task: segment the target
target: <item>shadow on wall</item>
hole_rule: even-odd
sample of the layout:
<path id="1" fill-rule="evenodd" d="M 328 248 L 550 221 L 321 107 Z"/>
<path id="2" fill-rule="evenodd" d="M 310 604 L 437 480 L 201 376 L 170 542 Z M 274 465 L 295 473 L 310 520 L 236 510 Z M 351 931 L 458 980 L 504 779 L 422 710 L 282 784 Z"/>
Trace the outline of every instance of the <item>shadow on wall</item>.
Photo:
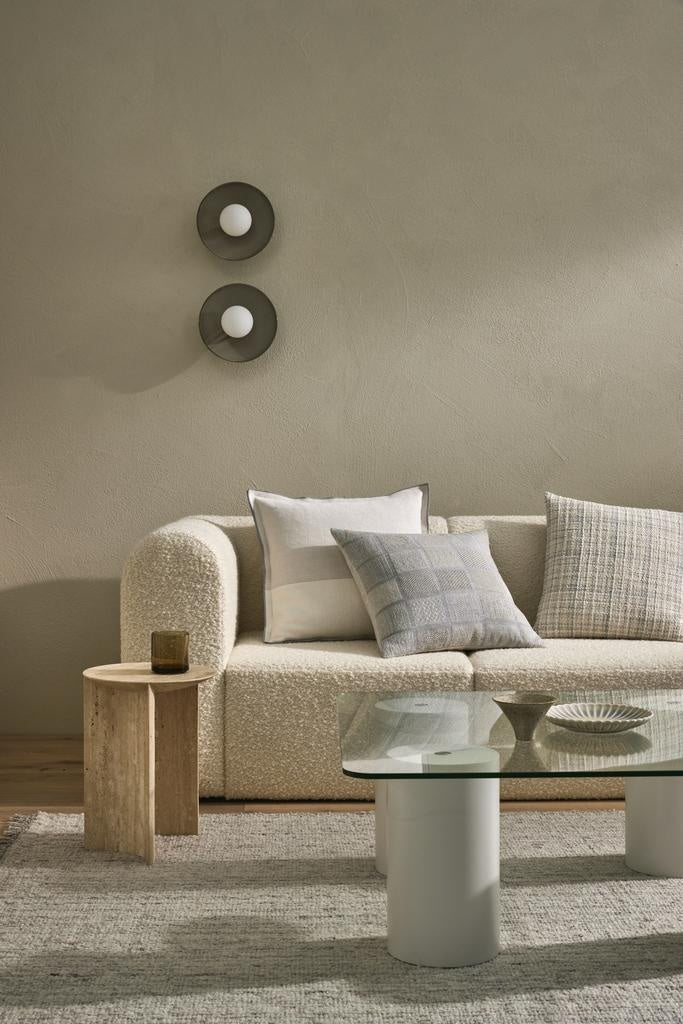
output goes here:
<path id="1" fill-rule="evenodd" d="M 41 582 L 0 591 L 0 647 L 2 662 L 0 677 L 0 732 L 60 734 L 80 734 L 82 730 L 82 671 L 88 666 L 119 661 L 119 581 L 115 579 L 70 579 Z"/>
<path id="2" fill-rule="evenodd" d="M 96 330 L 94 323 L 86 322 L 86 329 L 74 334 L 72 339 L 56 353 L 47 352 L 41 359 L 40 374 L 60 378 L 87 377 L 99 381 L 110 390 L 124 394 L 145 392 L 183 374 L 198 360 L 206 355 L 206 350 L 198 333 L 196 311 L 178 310 L 176 323 L 166 322 L 164 332 L 155 328 L 141 316 L 134 330 L 122 331 L 114 316 L 110 317 L 106 326 Z M 93 336 L 98 339 L 93 345 Z"/>
<path id="3" fill-rule="evenodd" d="M 186 212 L 178 223 L 178 208 L 165 211 L 172 225 L 164 264 L 156 247 L 147 250 L 145 258 L 145 287 L 141 286 L 138 270 L 123 257 L 116 267 L 116 279 L 108 282 L 105 295 L 96 287 L 100 299 L 96 304 L 78 303 L 74 321 L 60 320 L 64 333 L 62 343 L 40 352 L 38 374 L 52 378 L 85 377 L 100 382 L 106 389 L 123 394 L 140 394 L 183 375 L 202 359 L 212 373 L 218 373 L 221 362 L 207 352 L 198 330 L 198 314 L 204 299 L 224 282 L 219 261 L 203 247 L 196 234 L 193 215 L 189 220 Z M 274 354 L 264 353 L 265 364 L 257 361 L 241 368 L 242 377 L 260 375 Z M 258 254 L 253 263 L 262 271 L 275 264 L 274 245 L 269 252 Z M 181 273 L 183 284 L 169 294 L 168 280 Z"/>

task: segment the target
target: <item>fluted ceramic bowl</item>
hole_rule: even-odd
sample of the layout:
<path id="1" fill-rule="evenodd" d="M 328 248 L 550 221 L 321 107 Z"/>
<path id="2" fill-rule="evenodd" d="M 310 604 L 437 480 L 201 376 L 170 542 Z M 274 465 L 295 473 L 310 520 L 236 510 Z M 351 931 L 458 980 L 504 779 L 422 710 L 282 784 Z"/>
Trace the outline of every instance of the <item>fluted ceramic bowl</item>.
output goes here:
<path id="1" fill-rule="evenodd" d="M 599 734 L 618 733 L 644 725 L 654 715 L 652 710 L 626 705 L 595 703 L 579 703 L 555 704 L 546 716 L 551 723 L 576 732 Z"/>

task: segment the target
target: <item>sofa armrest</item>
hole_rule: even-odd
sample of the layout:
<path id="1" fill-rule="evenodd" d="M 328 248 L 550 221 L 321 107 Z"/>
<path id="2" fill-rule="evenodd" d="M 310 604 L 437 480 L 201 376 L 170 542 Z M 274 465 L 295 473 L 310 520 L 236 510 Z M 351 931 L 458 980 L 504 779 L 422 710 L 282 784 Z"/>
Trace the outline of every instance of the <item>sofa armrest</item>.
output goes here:
<path id="1" fill-rule="evenodd" d="M 238 571 L 234 548 L 225 533 L 217 526 L 200 518 L 188 517 L 155 530 L 142 540 L 126 560 L 121 585 L 121 657 L 123 661 L 147 661 L 150 656 L 150 635 L 153 630 L 183 628 L 190 632 L 190 656 L 192 661 L 215 667 L 216 677 L 199 687 L 199 774 L 201 795 L 224 795 L 224 670 L 235 642 L 237 618 Z"/>

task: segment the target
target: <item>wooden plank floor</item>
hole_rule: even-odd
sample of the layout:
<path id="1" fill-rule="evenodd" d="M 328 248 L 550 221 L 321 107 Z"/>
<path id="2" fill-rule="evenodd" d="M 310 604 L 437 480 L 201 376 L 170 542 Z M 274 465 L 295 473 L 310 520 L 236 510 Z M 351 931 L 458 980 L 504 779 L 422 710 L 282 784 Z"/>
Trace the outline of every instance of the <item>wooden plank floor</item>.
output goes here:
<path id="1" fill-rule="evenodd" d="M 38 810 L 66 813 L 82 812 L 83 806 L 83 745 L 81 737 L 0 736 L 0 835 L 4 832 L 11 816 L 16 813 L 28 813 Z M 212 799 L 200 801 L 200 810 L 204 813 L 272 812 L 372 811 L 372 802 L 342 801 L 313 802 L 309 801 L 258 801 L 240 802 Z M 623 801 L 526 801 L 502 802 L 503 811 L 534 810 L 598 810 L 623 808 Z"/>

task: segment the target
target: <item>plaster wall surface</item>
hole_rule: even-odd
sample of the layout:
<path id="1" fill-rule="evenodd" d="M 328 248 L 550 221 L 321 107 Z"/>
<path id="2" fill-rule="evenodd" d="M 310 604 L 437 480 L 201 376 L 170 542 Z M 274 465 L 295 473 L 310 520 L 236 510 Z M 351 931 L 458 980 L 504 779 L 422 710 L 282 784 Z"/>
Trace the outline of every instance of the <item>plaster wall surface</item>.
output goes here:
<path id="1" fill-rule="evenodd" d="M 26 0 L 3 4 L 0 63 L 2 193 L 1 197 L 0 732 L 77 732 L 81 722 L 81 669 L 117 658 L 118 579 L 126 551 L 149 529 L 190 512 L 245 512 L 249 485 L 296 494 L 373 494 L 429 480 L 434 513 L 540 513 L 544 489 L 607 502 L 681 508 L 681 240 L 683 236 L 683 5 L 673 0 L 268 0 Z M 279 334 L 265 357 L 243 366 L 220 362 L 200 342 L 195 321 L 204 298 L 221 284 L 243 280 L 265 291 L 278 309 Z M 233 178 L 253 182 L 271 198 L 277 219 L 273 240 L 262 253 L 242 264 L 223 262 L 203 248 L 193 226 L 197 203 L 212 186 Z"/>

